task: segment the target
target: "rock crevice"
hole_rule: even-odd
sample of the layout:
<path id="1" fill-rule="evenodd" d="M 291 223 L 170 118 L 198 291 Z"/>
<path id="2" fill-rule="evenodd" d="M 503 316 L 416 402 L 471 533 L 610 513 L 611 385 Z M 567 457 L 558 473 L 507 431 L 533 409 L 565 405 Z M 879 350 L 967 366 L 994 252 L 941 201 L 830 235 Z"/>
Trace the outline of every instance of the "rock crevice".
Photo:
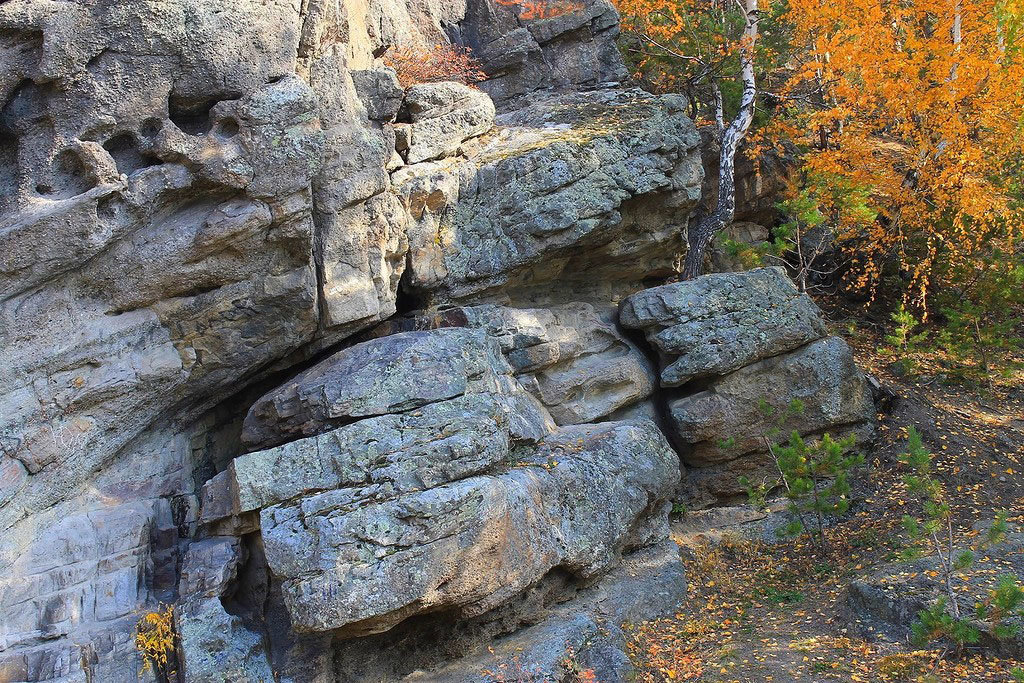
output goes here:
<path id="1" fill-rule="evenodd" d="M 479 680 L 490 646 L 507 662 L 520 655 L 560 676 L 562 644 L 571 643 L 611 682 L 628 676 L 621 622 L 671 610 L 686 590 L 676 551 L 665 542 L 671 498 L 681 490 L 712 504 L 759 455 L 749 443 L 733 456 L 715 451 L 718 435 L 748 436 L 750 400 L 780 383 L 813 406 L 800 429 L 870 428 L 861 377 L 841 340 L 828 338 L 818 310 L 774 269 L 645 289 L 676 272 L 690 215 L 702 199 L 701 145 L 684 99 L 630 88 L 614 43 L 618 18 L 608 0 L 586 0 L 560 16 L 532 20 L 504 2 L 169 0 L 165 2 L 79 3 L 68 0 L 0 1 L 0 505 L 0 681 L 131 681 L 142 672 L 131 634 L 141 614 L 174 602 L 181 681 Z M 453 40 L 474 50 L 489 76 L 475 87 L 440 81 L 405 88 L 380 57 L 394 48 L 424 49 Z M 415 653 L 412 665 L 395 663 L 403 648 Z"/>

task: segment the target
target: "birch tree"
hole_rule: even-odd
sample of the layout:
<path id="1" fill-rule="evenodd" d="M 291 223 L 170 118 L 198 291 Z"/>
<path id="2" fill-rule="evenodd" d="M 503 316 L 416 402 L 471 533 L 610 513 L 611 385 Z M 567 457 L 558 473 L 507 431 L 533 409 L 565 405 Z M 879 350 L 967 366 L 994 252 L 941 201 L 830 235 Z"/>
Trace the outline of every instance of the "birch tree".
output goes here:
<path id="1" fill-rule="evenodd" d="M 682 274 L 685 280 L 701 275 L 707 249 L 713 238 L 732 222 L 735 214 L 735 162 L 737 151 L 752 125 L 758 91 L 755 58 L 759 35 L 760 9 L 757 0 L 615 0 L 623 18 L 623 30 L 631 39 L 626 48 L 643 68 L 657 62 L 667 67 L 653 70 L 656 82 L 651 84 L 658 90 L 685 92 L 691 99 L 691 114 L 696 117 L 704 115 L 713 120 L 720 145 L 717 205 L 687 229 L 688 250 Z M 726 99 L 723 93 L 723 84 L 740 84 L 739 100 L 731 119 L 726 123 Z M 707 99 L 710 112 L 700 112 L 699 106 L 702 99 Z"/>
<path id="2" fill-rule="evenodd" d="M 716 123 L 720 141 L 718 198 L 715 208 L 688 231 L 688 250 L 682 274 L 683 279 L 691 279 L 702 274 L 706 250 L 714 236 L 726 228 L 733 220 L 735 213 L 735 158 L 740 144 L 749 130 L 753 120 L 757 88 L 754 61 L 754 50 L 758 36 L 758 0 L 736 0 L 743 12 L 744 22 L 743 36 L 739 46 L 740 60 L 740 77 L 743 87 L 739 109 L 729 125 L 725 128 L 720 87 L 716 82 L 713 86 L 716 105 Z"/>

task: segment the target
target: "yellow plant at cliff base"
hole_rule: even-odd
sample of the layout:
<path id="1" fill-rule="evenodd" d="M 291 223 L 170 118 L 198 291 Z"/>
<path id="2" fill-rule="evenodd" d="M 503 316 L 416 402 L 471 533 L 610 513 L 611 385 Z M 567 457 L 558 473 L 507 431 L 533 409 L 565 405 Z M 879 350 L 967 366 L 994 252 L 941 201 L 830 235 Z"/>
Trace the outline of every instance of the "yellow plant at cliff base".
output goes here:
<path id="1" fill-rule="evenodd" d="M 173 605 L 166 605 L 160 609 L 146 614 L 140 619 L 136 627 L 135 643 L 143 662 L 142 672 L 153 670 L 166 676 L 173 672 L 173 657 L 175 638 L 173 627 Z"/>

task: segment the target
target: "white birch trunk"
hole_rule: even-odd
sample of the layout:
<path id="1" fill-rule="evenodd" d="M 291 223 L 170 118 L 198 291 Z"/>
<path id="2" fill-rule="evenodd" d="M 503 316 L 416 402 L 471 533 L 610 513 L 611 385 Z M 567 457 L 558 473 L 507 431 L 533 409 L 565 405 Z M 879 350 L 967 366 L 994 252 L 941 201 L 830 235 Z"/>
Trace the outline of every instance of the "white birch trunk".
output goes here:
<path id="1" fill-rule="evenodd" d="M 954 13 L 952 31 L 952 40 L 954 47 L 954 60 L 958 60 L 959 56 L 960 47 L 962 43 L 962 19 L 963 17 L 962 0 L 954 0 Z M 950 80 L 956 80 L 958 69 L 958 62 L 954 61 L 951 69 Z"/>
<path id="2" fill-rule="evenodd" d="M 688 231 L 689 248 L 682 274 L 683 279 L 691 279 L 702 274 L 705 252 L 712 239 L 733 221 L 735 213 L 735 158 L 738 147 L 748 131 L 752 122 L 757 91 L 754 62 L 754 49 L 758 35 L 758 0 L 736 0 L 744 12 L 745 24 L 741 49 L 741 77 L 743 88 L 739 110 L 729 126 L 721 132 L 720 145 L 718 201 L 715 209 L 696 226 Z"/>

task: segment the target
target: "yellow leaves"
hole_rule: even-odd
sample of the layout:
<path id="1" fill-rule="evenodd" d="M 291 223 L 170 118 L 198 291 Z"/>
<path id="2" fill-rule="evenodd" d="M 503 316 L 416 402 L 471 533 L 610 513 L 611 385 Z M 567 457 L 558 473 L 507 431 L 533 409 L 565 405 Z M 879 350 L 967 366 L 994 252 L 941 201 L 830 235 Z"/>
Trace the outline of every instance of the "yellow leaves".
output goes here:
<path id="1" fill-rule="evenodd" d="M 836 177 L 857 186 L 870 188 L 869 206 L 883 218 L 872 225 L 851 223 L 840 226 L 841 237 L 855 242 L 853 284 L 870 290 L 880 282 L 882 264 L 896 256 L 911 270 L 910 287 L 922 306 L 931 288 L 944 285 L 935 268 L 941 256 L 947 268 L 972 263 L 980 249 L 997 235 L 1004 242 L 1024 232 L 1024 219 L 1011 205 L 999 179 L 1011 161 L 1024 153 L 1024 135 L 1020 134 L 1024 109 L 1024 30 L 1010 39 L 1017 42 L 1012 46 L 994 16 L 995 0 L 963 0 L 962 9 L 963 40 L 957 44 L 950 38 L 954 5 L 946 0 L 835 0 L 824 4 L 815 0 L 792 0 L 787 17 L 794 26 L 796 39 L 809 58 L 789 79 L 785 92 L 821 91 L 824 108 L 799 112 L 807 142 L 813 144 L 824 129 L 829 144 L 810 152 L 807 170 Z"/>
<path id="2" fill-rule="evenodd" d="M 173 605 L 167 605 L 162 609 L 145 614 L 139 621 L 136 627 L 135 645 L 142 658 L 144 672 L 153 669 L 166 675 L 173 671 L 173 654 L 175 646 L 175 636 L 173 628 Z"/>
<path id="3" fill-rule="evenodd" d="M 453 45 L 435 45 L 429 49 L 394 46 L 385 53 L 382 59 L 385 64 L 395 70 L 402 86 L 407 87 L 418 83 L 449 80 L 470 84 L 483 80 L 486 76 L 477 60 L 472 57 L 468 49 Z"/>

